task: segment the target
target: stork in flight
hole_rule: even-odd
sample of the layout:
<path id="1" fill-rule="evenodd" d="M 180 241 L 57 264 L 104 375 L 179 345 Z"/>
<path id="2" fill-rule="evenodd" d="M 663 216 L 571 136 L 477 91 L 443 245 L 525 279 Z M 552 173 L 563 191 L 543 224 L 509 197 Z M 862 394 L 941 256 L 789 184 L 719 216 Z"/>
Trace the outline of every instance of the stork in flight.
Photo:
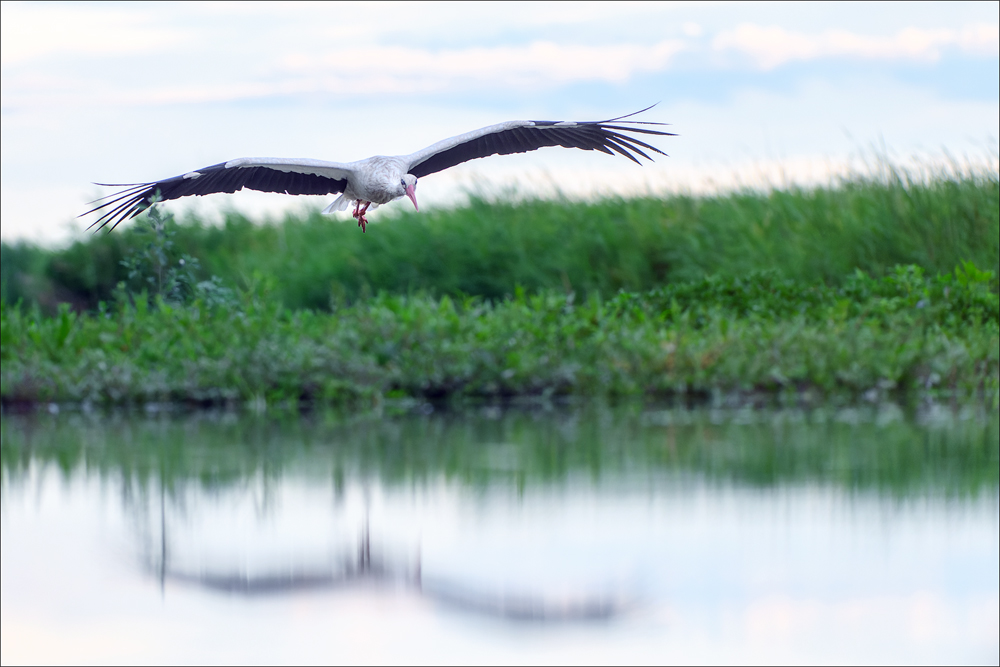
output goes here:
<path id="1" fill-rule="evenodd" d="M 662 151 L 626 133 L 677 136 L 672 133 L 636 125 L 666 125 L 662 123 L 623 120 L 653 108 L 648 107 L 638 112 L 603 121 L 589 122 L 555 121 L 510 121 L 486 127 L 443 140 L 413 154 L 400 156 L 375 156 L 347 164 L 310 159 L 264 158 L 239 158 L 155 182 L 132 184 L 96 184 L 125 189 L 90 203 L 98 205 L 80 217 L 105 209 L 91 227 L 114 229 L 121 222 L 136 216 L 156 201 L 174 200 L 185 196 L 235 192 L 241 188 L 294 195 L 341 195 L 322 212 L 344 211 L 354 203 L 353 216 L 365 232 L 368 209 L 407 196 L 418 211 L 415 191 L 418 179 L 476 158 L 526 152 L 549 146 L 597 150 L 611 155 L 618 153 L 639 164 L 636 154 L 652 161 L 642 148 L 664 155 Z"/>

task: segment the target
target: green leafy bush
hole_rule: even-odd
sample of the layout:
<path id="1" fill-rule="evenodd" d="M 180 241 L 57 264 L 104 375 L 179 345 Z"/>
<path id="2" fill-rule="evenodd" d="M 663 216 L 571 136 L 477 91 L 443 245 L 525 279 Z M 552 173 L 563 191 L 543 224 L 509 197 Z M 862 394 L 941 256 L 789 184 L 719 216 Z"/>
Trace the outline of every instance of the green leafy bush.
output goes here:
<path id="1" fill-rule="evenodd" d="M 796 282 L 765 272 L 738 279 L 716 278 L 603 300 L 597 293 L 579 301 L 573 293 L 516 290 L 514 297 L 492 303 L 477 297 L 378 294 L 360 303 L 339 306 L 333 313 L 286 309 L 269 294 L 275 285 L 262 278 L 235 306 L 209 303 L 201 296 L 184 305 L 139 295 L 93 315 L 77 315 L 64 306 L 55 317 L 2 305 L 2 396 L 4 401 L 85 401 L 114 404 L 173 401 L 209 404 L 236 402 L 299 403 L 303 401 L 371 405 L 391 396 L 419 397 L 552 395 L 732 395 L 783 394 L 855 398 L 926 392 L 997 404 L 1000 345 L 995 273 L 964 265 L 952 273 L 926 277 L 918 267 L 898 267 L 879 280 L 856 272 L 838 287 Z"/>

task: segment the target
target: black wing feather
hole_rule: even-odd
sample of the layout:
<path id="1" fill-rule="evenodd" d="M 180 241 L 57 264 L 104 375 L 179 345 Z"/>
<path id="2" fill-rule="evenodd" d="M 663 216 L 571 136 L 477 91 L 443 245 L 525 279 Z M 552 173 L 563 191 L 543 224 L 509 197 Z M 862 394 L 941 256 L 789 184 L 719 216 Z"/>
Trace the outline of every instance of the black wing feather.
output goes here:
<path id="1" fill-rule="evenodd" d="M 487 134 L 437 153 L 410 168 L 409 173 L 419 178 L 449 168 L 467 161 L 496 154 L 503 155 L 528 152 L 550 146 L 595 150 L 609 154 L 618 153 L 639 164 L 637 155 L 652 160 L 642 148 L 666 156 L 663 151 L 625 133 L 665 136 L 677 136 L 673 133 L 634 125 L 666 125 L 662 123 L 621 120 L 635 114 L 630 115 L 605 121 L 577 123 L 572 125 L 560 125 L 558 121 L 533 121 L 535 126 L 522 126 Z"/>
<path id="2" fill-rule="evenodd" d="M 337 179 L 316 175 L 282 171 L 263 166 L 226 168 L 226 162 L 197 170 L 202 175 L 196 178 L 175 177 L 156 182 L 136 184 L 97 184 L 114 187 L 125 187 L 126 189 L 90 203 L 105 202 L 88 211 L 81 216 L 105 209 L 99 218 L 90 227 L 114 229 L 118 224 L 137 215 L 150 206 L 157 194 L 161 202 L 191 195 L 204 195 L 218 193 L 233 193 L 243 188 L 265 192 L 284 193 L 294 195 L 322 195 L 342 193 L 347 186 L 347 179 Z"/>

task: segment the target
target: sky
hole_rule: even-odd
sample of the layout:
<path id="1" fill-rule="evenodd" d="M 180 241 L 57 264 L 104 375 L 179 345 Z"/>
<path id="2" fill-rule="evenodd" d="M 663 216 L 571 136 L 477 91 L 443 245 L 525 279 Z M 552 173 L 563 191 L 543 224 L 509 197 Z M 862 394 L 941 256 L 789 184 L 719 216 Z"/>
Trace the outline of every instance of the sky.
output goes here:
<path id="1" fill-rule="evenodd" d="M 898 4 L 606 3 L 451 4 L 185 3 L 2 3 L 0 51 L 0 216 L 3 241 L 27 240 L 53 245 L 78 237 L 93 218 L 76 220 L 88 201 L 112 191 L 92 184 L 154 181 L 238 157 L 304 157 L 343 162 L 380 154 L 408 154 L 449 136 L 506 120 L 602 120 L 658 104 L 640 118 L 669 124 L 680 136 L 659 138 L 654 143 L 670 155 L 643 166 L 599 153 L 550 148 L 523 155 L 486 158 L 420 180 L 418 195 L 422 208 L 455 205 L 470 192 L 575 197 L 817 184 L 872 164 L 879 154 L 903 164 L 938 165 L 953 159 L 996 166 L 1000 117 L 1000 9 L 997 3 Z M 220 210 L 236 209 L 257 220 L 328 203 L 333 197 L 303 197 L 243 192 L 173 201 L 172 210 L 218 218 Z M 405 200 L 380 208 L 377 216 L 411 204 Z"/>

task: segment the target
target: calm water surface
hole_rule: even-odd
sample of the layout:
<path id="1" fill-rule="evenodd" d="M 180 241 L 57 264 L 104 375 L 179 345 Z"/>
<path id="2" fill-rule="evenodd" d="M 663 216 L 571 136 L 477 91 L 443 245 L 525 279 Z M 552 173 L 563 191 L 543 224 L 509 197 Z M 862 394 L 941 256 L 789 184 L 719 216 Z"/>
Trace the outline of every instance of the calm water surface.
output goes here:
<path id="1" fill-rule="evenodd" d="M 478 409 L 460 413 L 350 419 L 321 415 L 274 418 L 228 414 L 160 415 L 5 415 L 2 419 L 2 662 L 769 662 L 999 662 L 1000 546 L 997 415 L 932 407 L 908 413 L 888 405 L 877 409 L 732 411 L 590 407 L 552 410 Z"/>

